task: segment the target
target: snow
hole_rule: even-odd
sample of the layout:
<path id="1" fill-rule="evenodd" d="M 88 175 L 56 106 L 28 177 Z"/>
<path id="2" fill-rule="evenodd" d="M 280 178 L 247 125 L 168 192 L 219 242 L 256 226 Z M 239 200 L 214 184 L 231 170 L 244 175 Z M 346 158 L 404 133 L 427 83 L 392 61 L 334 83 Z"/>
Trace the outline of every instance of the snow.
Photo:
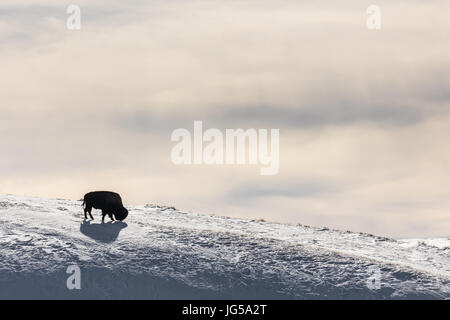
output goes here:
<path id="1" fill-rule="evenodd" d="M 79 299 L 266 299 L 450 299 L 450 239 L 391 239 L 367 234 L 302 226 L 296 226 L 183 212 L 176 209 L 149 205 L 129 207 L 130 214 L 124 222 L 109 222 L 102 224 L 100 212 L 93 212 L 95 221 L 85 221 L 80 201 L 0 195 L 0 298 Z M 79 265 L 81 273 L 81 289 L 69 290 L 65 284 L 70 275 L 66 271 L 70 265 Z M 379 287 L 368 286 L 374 270 L 379 270 Z"/>

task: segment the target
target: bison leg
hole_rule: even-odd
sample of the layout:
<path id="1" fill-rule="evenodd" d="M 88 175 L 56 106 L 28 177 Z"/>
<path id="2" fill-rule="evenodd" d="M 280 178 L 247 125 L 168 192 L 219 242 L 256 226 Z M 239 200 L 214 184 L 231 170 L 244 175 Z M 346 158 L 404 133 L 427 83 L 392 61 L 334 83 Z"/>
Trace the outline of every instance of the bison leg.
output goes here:
<path id="1" fill-rule="evenodd" d="M 112 213 L 108 213 L 109 216 L 112 221 L 115 221 Z"/>
<path id="2" fill-rule="evenodd" d="M 106 215 L 107 214 L 105 210 L 102 209 L 102 223 L 104 223 L 104 219 Z"/>
<path id="3" fill-rule="evenodd" d="M 87 219 L 87 213 L 89 213 L 90 217 L 93 220 L 94 219 L 91 213 L 92 209 L 92 207 L 87 205 L 85 209 L 84 210 L 85 215 L 85 219 Z"/>

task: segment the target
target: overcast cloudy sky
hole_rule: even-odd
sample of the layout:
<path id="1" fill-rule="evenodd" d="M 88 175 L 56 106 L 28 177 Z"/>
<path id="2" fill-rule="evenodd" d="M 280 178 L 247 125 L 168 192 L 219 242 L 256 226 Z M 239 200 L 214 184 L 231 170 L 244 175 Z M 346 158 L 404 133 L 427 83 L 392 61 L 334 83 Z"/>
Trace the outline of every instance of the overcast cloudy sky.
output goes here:
<path id="1" fill-rule="evenodd" d="M 360 1 L 246 0 L 162 1 L 73 1 L 81 10 L 81 30 L 68 30 L 66 9 L 70 2 L 51 0 L 1 0 L 0 8 L 0 192 L 41 196 L 80 199 L 85 192 L 98 189 L 119 191 L 127 204 L 157 203 L 197 212 L 346 229 L 400 237 L 449 236 L 450 222 L 450 1 Z M 172 131 L 177 128 L 192 129 L 194 120 L 202 120 L 204 128 L 280 128 L 280 172 L 272 176 L 259 176 L 259 166 L 175 166 L 170 159 Z M 381 7 L 381 29 L 377 31 L 366 29 L 366 9 L 371 3 Z"/>

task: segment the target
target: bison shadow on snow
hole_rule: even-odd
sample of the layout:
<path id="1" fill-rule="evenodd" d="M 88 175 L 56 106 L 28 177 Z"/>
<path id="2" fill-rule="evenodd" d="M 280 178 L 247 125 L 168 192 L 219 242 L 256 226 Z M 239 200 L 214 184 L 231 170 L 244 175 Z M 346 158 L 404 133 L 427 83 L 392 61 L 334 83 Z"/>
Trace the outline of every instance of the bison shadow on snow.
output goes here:
<path id="1" fill-rule="evenodd" d="M 112 221 L 105 223 L 91 223 L 91 221 L 84 220 L 80 225 L 80 232 L 85 235 L 95 240 L 100 242 L 109 243 L 113 242 L 117 239 L 119 234 L 121 230 L 127 227 L 127 223 L 117 221 L 112 223 Z"/>

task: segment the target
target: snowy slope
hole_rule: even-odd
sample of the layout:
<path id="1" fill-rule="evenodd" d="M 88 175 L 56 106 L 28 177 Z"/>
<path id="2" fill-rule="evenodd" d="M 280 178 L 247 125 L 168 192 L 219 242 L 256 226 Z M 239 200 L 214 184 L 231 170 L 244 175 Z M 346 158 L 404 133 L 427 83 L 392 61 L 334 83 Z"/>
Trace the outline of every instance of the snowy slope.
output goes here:
<path id="1" fill-rule="evenodd" d="M 64 299 L 93 298 L 105 299 L 154 298 L 219 299 L 223 298 L 316 299 L 402 299 L 419 298 L 448 299 L 450 295 L 450 239 L 419 239 L 397 240 L 356 233 L 300 226 L 295 226 L 180 212 L 169 208 L 150 206 L 129 207 L 130 214 L 124 223 L 118 222 L 101 224 L 100 212 L 93 212 L 95 221 L 84 223 L 80 201 L 0 195 L 0 298 L 60 298 Z M 66 288 L 67 268 L 75 263 L 81 269 L 81 290 L 70 290 Z M 379 270 L 379 282 L 369 282 L 374 270 Z M 368 283 L 380 283 L 379 287 L 368 287 Z"/>

